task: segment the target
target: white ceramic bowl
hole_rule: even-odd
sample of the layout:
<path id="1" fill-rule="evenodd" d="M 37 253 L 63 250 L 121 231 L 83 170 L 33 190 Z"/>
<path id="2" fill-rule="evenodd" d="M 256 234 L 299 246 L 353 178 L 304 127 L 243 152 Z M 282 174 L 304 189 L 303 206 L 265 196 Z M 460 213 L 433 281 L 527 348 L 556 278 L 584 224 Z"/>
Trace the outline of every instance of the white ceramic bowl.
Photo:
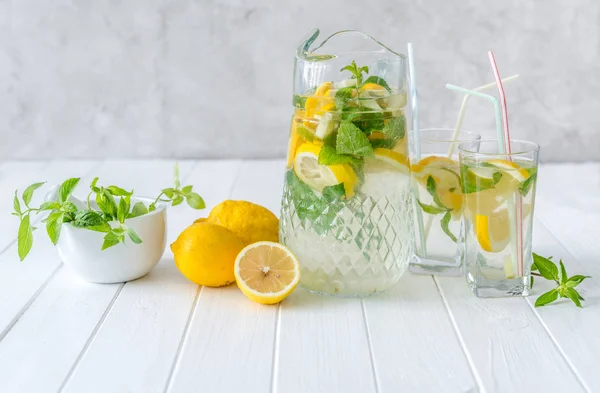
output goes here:
<path id="1" fill-rule="evenodd" d="M 144 276 L 156 265 L 163 255 L 166 244 L 166 204 L 158 204 L 155 211 L 142 216 L 126 220 L 124 224 L 133 229 L 142 240 L 142 244 L 136 245 L 127 237 L 126 244 L 119 244 L 102 251 L 104 233 L 78 228 L 67 223 L 63 225 L 57 247 L 63 262 L 79 276 L 87 281 L 97 283 L 118 283 L 133 280 Z M 132 197 L 131 204 L 141 201 L 148 205 L 153 201 L 149 199 Z"/>

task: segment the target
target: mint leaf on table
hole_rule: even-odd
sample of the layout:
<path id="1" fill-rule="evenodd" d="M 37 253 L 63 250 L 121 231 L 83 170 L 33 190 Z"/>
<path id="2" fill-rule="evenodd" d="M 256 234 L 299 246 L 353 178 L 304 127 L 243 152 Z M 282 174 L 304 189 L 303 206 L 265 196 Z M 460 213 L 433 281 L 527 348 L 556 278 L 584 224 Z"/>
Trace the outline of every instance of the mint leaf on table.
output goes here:
<path id="1" fill-rule="evenodd" d="M 33 231 L 32 227 L 30 223 L 30 217 L 27 213 L 23 218 L 20 223 L 18 231 L 18 254 L 22 262 L 30 251 L 33 243 Z"/>
<path id="2" fill-rule="evenodd" d="M 567 297 L 573 301 L 577 307 L 582 308 L 582 306 L 580 300 L 580 296 L 578 292 L 573 288 L 567 288 L 564 292 L 564 296 Z"/>
<path id="3" fill-rule="evenodd" d="M 63 203 L 68 200 L 70 196 L 74 190 L 77 186 L 80 180 L 80 178 L 71 178 L 62 183 L 60 187 L 58 192 L 59 202 Z"/>
<path id="4" fill-rule="evenodd" d="M 339 154 L 335 147 L 326 144 L 321 148 L 318 159 L 318 163 L 321 165 L 351 164 L 358 164 L 361 160 L 357 158 L 352 155 L 346 154 Z"/>
<path id="5" fill-rule="evenodd" d="M 376 84 L 383 87 L 389 92 L 391 92 L 391 89 L 387 83 L 383 78 L 376 76 L 370 76 L 362 83 L 360 87 L 362 87 L 367 84 L 370 83 Z"/>
<path id="6" fill-rule="evenodd" d="M 421 202 L 417 200 L 418 203 L 422 210 L 426 213 L 434 215 L 442 213 L 448 212 L 448 209 L 441 207 L 434 206 L 422 203 Z"/>
<path id="7" fill-rule="evenodd" d="M 558 295 L 558 290 L 555 288 L 539 296 L 535 303 L 535 307 L 539 307 L 553 302 L 558 299 L 559 293 Z"/>
<path id="8" fill-rule="evenodd" d="M 590 276 L 576 275 L 568 279 L 567 283 L 566 281 L 566 286 L 569 287 L 573 287 L 579 285 L 584 279 L 589 278 L 590 278 Z"/>
<path id="9" fill-rule="evenodd" d="M 451 211 L 447 211 L 440 221 L 441 227 L 445 234 L 455 243 L 457 243 L 457 239 L 455 235 L 451 232 L 449 228 L 449 224 L 451 220 Z"/>
<path id="10" fill-rule="evenodd" d="M 540 256 L 533 252 L 533 259 L 535 265 L 542 277 L 547 278 L 545 279 L 556 281 L 554 282 L 559 283 L 558 268 L 551 260 Z"/>
<path id="11" fill-rule="evenodd" d="M 44 182 L 39 182 L 31 185 L 24 190 L 22 197 L 23 201 L 26 206 L 29 207 L 29 203 L 30 203 L 33 196 L 34 191 L 38 189 L 46 183 Z M 16 193 L 15 196 L 16 198 Z"/>
<path id="12" fill-rule="evenodd" d="M 347 121 L 342 121 L 339 127 L 338 132 L 336 146 L 337 153 L 342 154 L 350 154 L 360 156 L 369 156 L 373 155 L 373 149 L 366 135 L 356 126 L 352 123 Z"/>
<path id="13" fill-rule="evenodd" d="M 576 275 L 568 277 L 563 261 L 559 260 L 560 270 L 559 274 L 559 269 L 555 263 L 551 261 L 552 257 L 548 258 L 541 257 L 539 254 L 533 253 L 532 275 L 542 277 L 555 282 L 556 287 L 550 291 L 543 294 L 536 301 L 535 306 L 537 307 L 552 303 L 559 298 L 568 298 L 575 303 L 576 306 L 580 308 L 582 307 L 581 303 L 584 299 L 575 288 L 586 278 L 590 276 Z M 530 284 L 533 286 L 533 279 Z"/>

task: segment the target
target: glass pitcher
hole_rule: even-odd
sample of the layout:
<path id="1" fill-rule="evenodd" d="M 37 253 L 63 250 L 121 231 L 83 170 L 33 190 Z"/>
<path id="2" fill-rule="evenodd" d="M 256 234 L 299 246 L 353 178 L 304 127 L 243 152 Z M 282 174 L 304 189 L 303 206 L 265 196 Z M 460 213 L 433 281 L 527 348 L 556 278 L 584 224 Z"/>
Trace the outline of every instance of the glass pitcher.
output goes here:
<path id="1" fill-rule="evenodd" d="M 346 297 L 371 295 L 385 290 L 395 284 L 406 269 L 413 247 L 413 235 L 406 113 L 407 100 L 406 57 L 391 50 L 368 35 L 357 31 L 339 31 L 313 47 L 320 30 L 315 30 L 297 49 L 294 76 L 294 113 L 292 117 L 280 222 L 280 240 L 296 254 L 301 264 L 301 285 L 312 292 Z"/>

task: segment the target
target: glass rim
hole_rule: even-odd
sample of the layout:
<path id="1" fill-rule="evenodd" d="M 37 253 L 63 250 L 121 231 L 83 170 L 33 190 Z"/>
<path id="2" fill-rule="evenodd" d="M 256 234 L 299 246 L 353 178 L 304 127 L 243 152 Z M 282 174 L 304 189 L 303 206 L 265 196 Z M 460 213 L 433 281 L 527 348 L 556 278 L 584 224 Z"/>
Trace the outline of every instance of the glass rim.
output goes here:
<path id="1" fill-rule="evenodd" d="M 465 130 L 459 130 L 459 134 L 469 135 L 474 138 L 468 139 L 459 139 L 455 140 L 449 139 L 444 139 L 430 138 L 426 139 L 422 138 L 423 134 L 419 134 L 421 142 L 425 141 L 429 143 L 459 143 L 468 142 L 481 141 L 481 135 L 473 131 Z M 454 133 L 454 128 L 440 127 L 434 127 L 430 128 L 419 129 L 419 133 L 425 132 L 426 133 L 436 131 L 450 132 Z M 414 136 L 415 130 L 408 130 L 409 135 Z"/>
<path id="2" fill-rule="evenodd" d="M 504 152 L 506 153 L 498 152 L 484 152 L 474 151 L 473 148 L 467 147 L 467 143 L 471 143 L 476 142 L 480 144 L 485 143 L 495 143 L 497 146 L 499 139 L 497 138 L 487 138 L 474 141 L 466 141 L 459 143 L 458 148 L 460 153 L 465 153 L 469 155 L 492 156 L 514 156 L 527 154 L 532 153 L 538 153 L 540 149 L 540 145 L 534 142 L 525 140 L 517 139 L 511 139 L 510 141 L 512 147 L 512 143 L 516 143 L 526 145 L 527 145 L 531 148 L 525 150 L 521 149 L 518 151 Z"/>

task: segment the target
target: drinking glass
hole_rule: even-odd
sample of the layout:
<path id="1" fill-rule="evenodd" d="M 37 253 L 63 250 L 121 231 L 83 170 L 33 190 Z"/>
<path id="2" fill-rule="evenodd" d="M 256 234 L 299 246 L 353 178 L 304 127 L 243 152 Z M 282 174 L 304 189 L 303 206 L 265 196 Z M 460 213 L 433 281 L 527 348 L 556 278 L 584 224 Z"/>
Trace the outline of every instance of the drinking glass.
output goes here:
<path id="1" fill-rule="evenodd" d="M 531 246 L 534 208 L 538 163 L 539 146 L 532 142 L 517 140 L 510 141 L 510 154 L 504 153 L 502 141 L 492 139 L 460 143 L 459 154 L 463 196 L 463 222 L 462 244 L 467 280 L 476 296 L 484 297 L 527 296 L 530 291 L 530 270 L 532 262 Z"/>
<path id="2" fill-rule="evenodd" d="M 318 29 L 298 47 L 296 58 L 294 78 L 294 112 L 292 116 L 280 222 L 280 241 L 295 253 L 301 264 L 301 285 L 312 292 L 346 297 L 363 296 L 381 292 L 396 283 L 407 267 L 414 241 L 413 236 L 410 188 L 410 171 L 406 127 L 407 84 L 405 55 L 396 53 L 368 35 L 355 31 L 344 31 L 333 34 L 321 43 L 313 45 L 319 34 Z"/>
<path id="3" fill-rule="evenodd" d="M 411 149 L 412 172 L 411 176 L 414 202 L 415 244 L 415 252 L 410 263 L 411 272 L 422 274 L 432 274 L 456 276 L 463 274 L 462 263 L 458 250 L 457 243 L 460 233 L 463 204 L 458 157 L 458 143 L 479 140 L 480 136 L 474 132 L 460 131 L 455 135 L 453 129 L 438 128 L 419 130 L 420 150 L 418 158 L 415 148 Z M 411 141 L 417 140 L 411 131 Z"/>

